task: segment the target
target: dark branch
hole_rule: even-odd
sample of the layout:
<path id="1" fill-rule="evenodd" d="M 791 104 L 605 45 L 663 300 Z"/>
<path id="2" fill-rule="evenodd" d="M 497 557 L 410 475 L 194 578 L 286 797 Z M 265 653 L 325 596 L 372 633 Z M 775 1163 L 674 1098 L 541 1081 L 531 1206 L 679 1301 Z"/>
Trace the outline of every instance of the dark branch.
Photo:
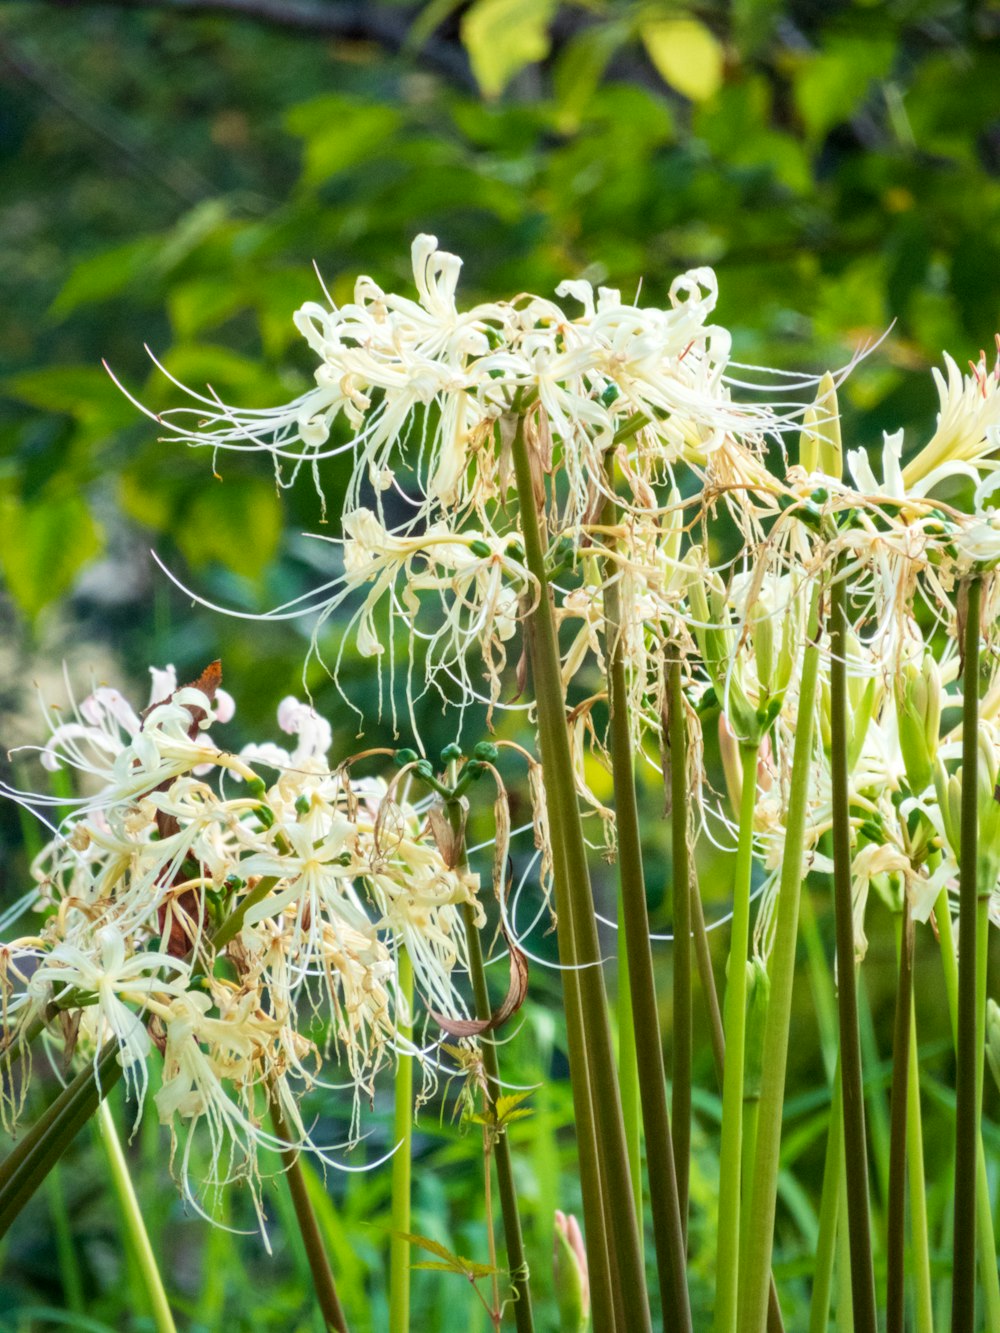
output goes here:
<path id="1" fill-rule="evenodd" d="M 406 52 L 413 11 L 369 3 L 326 3 L 322 0 L 38 0 L 39 4 L 70 11 L 104 8 L 153 11 L 168 14 L 210 15 L 243 19 L 266 26 L 347 40 L 372 42 L 394 53 Z M 412 53 L 414 59 L 444 75 L 458 85 L 472 89 L 476 86 L 466 54 L 459 44 L 431 37 Z M 10 4 L 13 0 L 0 0 L 0 5 Z"/>

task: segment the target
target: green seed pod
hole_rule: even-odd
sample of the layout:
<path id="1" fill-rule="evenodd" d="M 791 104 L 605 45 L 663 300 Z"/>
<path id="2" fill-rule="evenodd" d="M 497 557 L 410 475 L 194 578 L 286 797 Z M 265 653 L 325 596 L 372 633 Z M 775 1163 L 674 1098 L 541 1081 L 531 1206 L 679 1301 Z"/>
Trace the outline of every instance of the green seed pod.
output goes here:
<path id="1" fill-rule="evenodd" d="M 304 794 L 298 797 L 294 804 L 294 808 L 299 815 L 304 816 L 309 813 L 311 806 L 311 801 L 309 797 Z"/>
<path id="2" fill-rule="evenodd" d="M 462 747 L 458 744 L 453 742 L 446 745 L 442 750 L 440 754 L 440 759 L 442 766 L 446 766 L 450 762 L 460 760 L 463 756 L 463 752 Z"/>
<path id="3" fill-rule="evenodd" d="M 469 543 L 469 549 L 472 554 L 482 559 L 488 559 L 492 554 L 491 547 L 484 541 L 476 539 Z"/>
<path id="4" fill-rule="evenodd" d="M 402 767 L 416 762 L 419 756 L 415 750 L 408 748 L 402 748 L 395 751 L 395 761 L 398 766 Z"/>
<path id="5" fill-rule="evenodd" d="M 484 741 L 476 744 L 473 750 L 474 759 L 495 765 L 499 756 L 499 750 L 495 743 Z"/>

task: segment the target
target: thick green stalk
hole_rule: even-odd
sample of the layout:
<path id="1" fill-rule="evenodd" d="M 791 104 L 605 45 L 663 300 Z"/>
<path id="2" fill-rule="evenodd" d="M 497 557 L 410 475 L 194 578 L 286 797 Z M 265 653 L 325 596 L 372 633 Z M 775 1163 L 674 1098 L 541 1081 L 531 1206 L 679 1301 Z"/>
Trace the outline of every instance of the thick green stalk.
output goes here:
<path id="1" fill-rule="evenodd" d="M 964 585 L 967 595 L 962 653 L 963 663 L 962 770 L 959 876 L 959 935 L 956 1070 L 956 1115 L 952 1309 L 952 1333 L 974 1333 L 975 1317 L 976 1162 L 983 1051 L 979 1041 L 980 1027 L 977 980 L 979 919 L 978 902 L 978 789 L 979 629 L 982 579 L 973 575 Z"/>
<path id="2" fill-rule="evenodd" d="M 413 1055 L 399 1053 L 397 1063 L 394 1097 L 394 1140 L 396 1147 L 392 1162 L 391 1187 L 391 1214 L 389 1311 L 392 1333 L 410 1333 L 410 1243 L 406 1238 L 411 1232 L 411 1190 L 413 1111 Z M 412 963 L 403 945 L 398 948 L 398 985 L 397 1028 L 402 1046 L 411 1041 L 412 1035 L 413 984 Z"/>
<path id="3" fill-rule="evenodd" d="M 618 888 L 616 1016 L 617 1020 L 619 1085 L 621 1090 L 623 1120 L 637 1217 L 642 1217 L 643 1200 L 642 1191 L 641 1114 L 636 1037 L 629 978 L 626 911 L 622 891 Z M 640 1245 L 643 1238 L 640 1230 Z"/>
<path id="4" fill-rule="evenodd" d="M 561 829 L 550 821 L 549 829 L 559 917 L 565 928 L 557 934 L 563 991 L 568 1050 L 570 1054 L 571 1082 L 593 1321 L 594 1328 L 605 1328 L 614 1333 L 617 1323 L 614 1292 L 618 1284 L 613 1275 L 608 1223 L 591 1074 L 586 1039 L 574 932 L 572 928 L 572 900 L 559 887 L 568 883 Z M 539 735 L 549 734 L 550 718 L 539 716 Z M 531 656 L 532 628 L 530 624 L 525 627 Z"/>
<path id="5" fill-rule="evenodd" d="M 620 892 L 625 919 L 629 982 L 634 1018 L 639 1082 L 657 1266 L 664 1317 L 681 1328 L 690 1320 L 686 1272 L 686 1248 L 666 1091 L 666 1078 L 651 946 L 629 714 L 620 586 L 616 578 L 608 577 L 603 590 L 606 623 L 610 720 L 610 747 L 615 798 Z M 614 505 L 608 505 L 607 520 L 615 521 Z"/>
<path id="6" fill-rule="evenodd" d="M 838 1063 L 834 1072 L 827 1143 L 819 1217 L 819 1230 L 813 1262 L 813 1276 L 808 1333 L 827 1333 L 835 1262 L 838 1250 L 839 1214 L 843 1158 L 843 1126 L 840 1069 Z"/>
<path id="7" fill-rule="evenodd" d="M 745 1231 L 747 1246 L 746 1265 L 740 1299 L 740 1330 L 750 1333 L 764 1324 L 771 1264 L 783 1109 L 803 867 L 803 858 L 812 754 L 819 655 L 818 638 L 818 589 L 810 609 L 798 701 L 784 852 L 778 893 L 775 935 L 769 963 L 770 991 L 764 1035 L 763 1071 L 751 1191 L 745 1201 L 748 1217 Z"/>
<path id="8" fill-rule="evenodd" d="M 700 895 L 696 885 L 692 882 L 690 895 L 693 939 L 697 964 L 710 1030 L 710 1036 L 718 1090 L 722 1094 L 724 1083 L 725 1043 L 722 1014 L 720 1008 Z M 769 1294 L 767 1316 L 767 1333 L 783 1333 L 783 1323 L 773 1273 L 769 1281 Z"/>
<path id="9" fill-rule="evenodd" d="M 500 1127 L 494 1138 L 492 1154 L 495 1159 L 508 1263 L 514 1295 L 513 1312 L 518 1333 L 533 1333 L 534 1327 L 527 1260 L 525 1254 L 509 1136 L 505 1127 Z M 492 1014 L 479 930 L 476 923 L 476 912 L 471 903 L 462 905 L 470 975 L 477 1018 L 482 1022 L 488 1022 Z M 480 1051 L 487 1084 L 487 1097 L 494 1116 L 501 1088 L 497 1047 L 489 1033 L 480 1040 Z M 464 813 L 460 803 L 456 801 L 449 804 L 449 817 L 454 835 L 460 841 L 459 866 L 467 866 L 464 837 Z"/>
<path id="10" fill-rule="evenodd" d="M 848 771 L 847 618 L 846 591 L 843 578 L 835 577 L 830 592 L 830 650 L 832 829 L 835 915 L 838 970 L 838 1008 L 845 1143 L 844 1163 L 847 1180 L 847 1220 L 850 1241 L 852 1301 L 856 1333 L 878 1333 L 870 1217 L 864 1095 L 857 1001 L 852 886 L 852 861 Z"/>
<path id="11" fill-rule="evenodd" d="M 723 1088 L 714 1329 L 718 1333 L 733 1333 L 737 1328 L 743 1107 L 747 985 L 747 963 L 753 858 L 752 853 L 753 823 L 756 802 L 758 746 L 741 744 L 742 782 L 734 889 L 734 901 L 724 1009 L 726 1051 Z"/>
<path id="12" fill-rule="evenodd" d="M 673 1020 L 672 1107 L 673 1148 L 682 1228 L 687 1234 L 690 1163 L 692 1078 L 691 891 L 690 856 L 688 842 L 687 733 L 680 658 L 674 657 L 668 667 L 669 718 L 666 738 L 669 744 L 673 882 Z"/>
<path id="13" fill-rule="evenodd" d="M 919 1082 L 919 1069 L 914 996 L 911 989 L 911 1015 L 909 1033 L 910 1050 L 908 1064 L 907 1099 L 907 1170 L 909 1186 L 915 1310 L 914 1333 L 933 1333 L 934 1326 L 924 1153 Z"/>
<path id="14" fill-rule="evenodd" d="M 512 447 L 526 560 L 537 591 L 537 602 L 530 616 L 529 640 L 550 826 L 563 851 L 554 877 L 560 937 L 568 927 L 574 937 L 584 1032 L 568 1033 L 571 1079 L 581 1078 L 581 1050 L 586 1049 L 605 1192 L 616 1224 L 608 1238 L 630 1333 L 651 1328 L 651 1324 L 621 1110 L 598 937 L 566 720 L 559 651 L 545 562 L 545 551 L 523 416 L 518 418 Z M 686 1289 L 675 1298 L 686 1301 Z M 689 1317 L 678 1327 L 690 1327 Z"/>
<path id="15" fill-rule="evenodd" d="M 175 1325 L 149 1238 L 110 1106 L 105 1098 L 98 1109 L 98 1117 L 113 1184 L 124 1216 L 129 1239 L 146 1294 L 157 1333 L 176 1333 Z"/>
<path id="16" fill-rule="evenodd" d="M 905 1229 L 907 1148 L 908 1144 L 909 1070 L 913 1000 L 913 955 L 914 945 L 913 924 L 908 894 L 904 887 L 902 916 L 899 935 L 899 961 L 893 1047 L 887 1238 L 887 1274 L 886 1333 L 904 1333 L 905 1309 Z"/>
<path id="17" fill-rule="evenodd" d="M 0 1238 L 4 1235 L 23 1207 L 43 1182 L 50 1171 L 123 1073 L 117 1060 L 118 1042 L 109 1042 L 102 1051 L 98 1064 L 99 1078 L 95 1078 L 94 1067 L 91 1063 L 73 1079 L 7 1156 L 0 1167 Z"/>
<path id="18" fill-rule="evenodd" d="M 848 1207 L 848 1191 L 847 1172 L 842 1139 L 842 1146 L 838 1187 L 837 1263 L 836 1270 L 837 1289 L 836 1296 L 836 1322 L 838 1333 L 854 1333 L 853 1294 L 850 1229 Z"/>
<path id="19" fill-rule="evenodd" d="M 976 1230 L 980 1275 L 988 1328 L 1000 1328 L 1000 1277 L 996 1260 L 997 1251 L 984 1147 L 980 1131 L 977 1138 L 976 1151 L 977 1155 Z M 934 914 L 940 948 L 953 1041 L 957 1047 L 958 1013 L 958 968 L 947 891 L 942 890 L 935 905 Z"/>
<path id="20" fill-rule="evenodd" d="M 290 1147 L 280 1151 L 299 1229 L 308 1261 L 318 1305 L 327 1328 L 335 1333 L 348 1333 L 346 1320 L 341 1306 L 327 1252 L 313 1207 L 309 1197 L 299 1151 Z M 291 1137 L 276 1100 L 272 1100 L 270 1110 L 276 1136 L 285 1144 L 290 1143 Z"/>

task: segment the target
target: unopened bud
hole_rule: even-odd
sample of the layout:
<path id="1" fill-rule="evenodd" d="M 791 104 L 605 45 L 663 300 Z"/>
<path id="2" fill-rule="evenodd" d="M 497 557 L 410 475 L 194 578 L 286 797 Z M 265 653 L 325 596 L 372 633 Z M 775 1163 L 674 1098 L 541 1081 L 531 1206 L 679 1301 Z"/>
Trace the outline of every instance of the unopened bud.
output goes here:
<path id="1" fill-rule="evenodd" d="M 589 1276 L 586 1252 L 581 1232 L 575 1217 L 557 1210 L 555 1214 L 554 1257 L 554 1282 L 559 1318 L 559 1333 L 584 1333 L 589 1324 L 590 1308 Z"/>
<path id="2" fill-rule="evenodd" d="M 932 654 L 926 653 L 920 668 L 908 663 L 896 678 L 895 693 L 900 747 L 909 785 L 914 794 L 920 794 L 932 781 L 940 731 L 941 701 L 941 683 L 939 670 Z"/>
<path id="3" fill-rule="evenodd" d="M 1000 1089 L 1000 1006 L 992 997 L 987 1000 L 986 1031 L 986 1056 L 995 1081 Z"/>
<path id="4" fill-rule="evenodd" d="M 770 989 L 770 982 L 764 962 L 756 957 L 747 962 L 747 987 L 748 1001 L 745 1055 L 744 1100 L 754 1100 L 760 1098 L 763 1067 L 765 1025 Z"/>
<path id="5" fill-rule="evenodd" d="M 831 374 L 826 372 L 820 382 L 815 407 L 815 430 L 818 447 L 818 469 L 824 474 L 839 481 L 843 473 L 843 457 L 838 400 L 835 383 Z"/>

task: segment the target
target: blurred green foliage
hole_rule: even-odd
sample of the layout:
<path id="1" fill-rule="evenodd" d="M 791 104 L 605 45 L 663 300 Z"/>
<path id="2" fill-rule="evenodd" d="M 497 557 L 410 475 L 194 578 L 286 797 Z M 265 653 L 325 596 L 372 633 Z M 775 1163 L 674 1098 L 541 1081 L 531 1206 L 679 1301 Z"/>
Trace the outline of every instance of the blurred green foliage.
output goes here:
<path id="1" fill-rule="evenodd" d="M 346 6 L 318 0 L 313 26 L 184 12 L 166 0 L 137 10 L 112 4 L 0 3 L 0 291 L 0 549 L 11 672 L 2 702 L 19 706 L 29 655 L 84 638 L 110 645 L 125 677 L 143 678 L 147 663 L 174 661 L 184 679 L 221 652 L 244 734 L 271 734 L 274 703 L 299 683 L 308 629 L 225 620 L 189 604 L 154 567 L 148 547 L 205 597 L 241 610 L 261 610 L 307 590 L 336 557 L 296 534 L 322 530 L 320 501 L 307 484 L 279 492 L 257 457 L 211 457 L 157 441 L 157 429 L 114 386 L 101 360 L 155 413 L 181 397 L 142 349 L 147 343 L 170 374 L 248 407 L 287 400 L 309 384 L 312 360 L 290 322 L 295 306 L 320 295 L 313 260 L 335 300 L 349 296 L 357 272 L 409 289 L 409 240 L 427 230 L 464 258 L 467 299 L 528 289 L 549 293 L 562 278 L 581 276 L 659 301 L 678 270 L 709 263 L 720 272 L 720 320 L 733 329 L 739 361 L 810 372 L 841 364 L 892 327 L 884 343 L 855 370 L 842 396 L 853 439 L 876 445 L 884 428 L 906 427 L 911 446 L 929 429 L 936 401 L 928 370 L 948 348 L 961 363 L 992 342 L 1000 314 L 1000 4 L 915 0 L 737 0 L 699 5 L 511 0 Z M 83 1144 L 59 1186 L 37 1200 L 7 1247 L 4 1327 L 55 1327 L 40 1306 L 75 1309 L 68 1327 L 143 1328 L 141 1299 L 130 1300 L 115 1220 L 99 1195 L 100 1155 Z M 162 1141 L 142 1131 L 135 1163 L 180 1309 L 192 1328 L 311 1328 L 283 1193 L 276 1192 L 275 1262 L 265 1270 L 257 1243 L 186 1220 L 167 1180 Z M 567 1084 L 547 1006 L 558 984 L 536 968 L 523 1028 L 506 1056 L 512 1082 L 540 1085 L 532 1119 L 513 1133 L 544 1310 L 554 1207 L 574 1208 Z M 808 1011 L 793 1104 L 780 1217 L 779 1284 L 806 1291 L 816 1208 L 800 1177 L 819 1178 L 826 1100 L 823 1066 Z M 468 1254 L 484 1252 L 475 1144 L 425 1111 L 414 1226 Z M 381 1288 L 388 1177 L 382 1173 L 329 1182 L 336 1204 L 324 1214 L 349 1310 Z M 696 1309 L 708 1308 L 715 1168 L 710 1139 L 718 1104 L 704 1092 L 694 1174 L 693 1278 Z M 475 1303 L 428 1273 L 415 1275 L 413 1292 L 425 1328 L 476 1329 Z M 318 668 L 309 681 L 337 722 L 336 752 L 347 753 L 357 727 Z M 927 1053 L 928 1143 L 951 1113 L 946 1092 L 935 1093 L 944 1043 Z M 652 884 L 669 883 L 668 853 L 651 788 L 648 859 Z M 0 827 L 17 881 L 26 865 L 11 810 Z M 420 719 L 432 741 L 448 741 L 452 724 L 426 699 Z M 371 693 L 370 666 L 346 654 L 346 688 Z M 892 931 L 887 921 L 870 954 L 892 979 Z M 874 983 L 872 1040 L 885 1046 L 887 1016 Z M 342 475 L 332 465 L 324 480 L 334 516 Z M 355 1328 L 385 1328 L 379 1299 Z M 387 1122 L 378 1118 L 372 1156 L 386 1148 Z M 236 1198 L 233 1225 L 248 1222 Z"/>

